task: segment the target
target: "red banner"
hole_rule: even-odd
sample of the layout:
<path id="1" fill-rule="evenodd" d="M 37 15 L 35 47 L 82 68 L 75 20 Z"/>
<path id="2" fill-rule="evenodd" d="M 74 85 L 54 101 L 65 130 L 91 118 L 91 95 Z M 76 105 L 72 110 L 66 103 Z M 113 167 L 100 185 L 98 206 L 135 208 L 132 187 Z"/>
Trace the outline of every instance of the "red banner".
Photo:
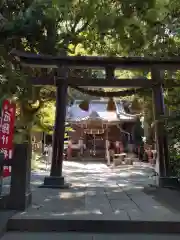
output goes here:
<path id="1" fill-rule="evenodd" d="M 0 151 L 4 153 L 5 160 L 6 159 L 12 159 L 13 143 L 13 136 L 14 130 L 15 116 L 16 106 L 8 100 L 4 100 L 2 106 L 1 120 L 0 135 Z M 11 172 L 11 167 L 4 167 L 3 176 L 4 177 L 10 176 Z"/>

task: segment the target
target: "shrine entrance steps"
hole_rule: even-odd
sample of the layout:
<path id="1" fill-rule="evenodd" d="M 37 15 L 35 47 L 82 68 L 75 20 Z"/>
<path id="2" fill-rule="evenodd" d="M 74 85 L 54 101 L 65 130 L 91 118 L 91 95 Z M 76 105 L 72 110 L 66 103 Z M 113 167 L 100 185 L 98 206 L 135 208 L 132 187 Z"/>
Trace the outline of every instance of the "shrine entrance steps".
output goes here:
<path id="1" fill-rule="evenodd" d="M 95 233 L 79 233 L 75 232 L 71 233 L 59 233 L 55 232 L 49 233 L 45 232 L 41 233 L 33 233 L 25 232 L 21 233 L 13 232 L 12 233 L 8 233 L 3 236 L 2 240 L 33 240 L 41 240 L 39 239 L 47 240 L 51 239 L 52 240 L 75 240 L 73 239 L 82 240 L 158 240 L 179 240 L 180 236 L 180 235 L 162 234 L 115 234 Z"/>
<path id="2" fill-rule="evenodd" d="M 180 193 L 169 189 L 158 189 L 149 187 L 153 180 L 151 177 L 153 173 L 153 169 L 147 164 L 142 164 L 138 163 L 132 166 L 128 166 L 124 165 L 114 169 L 108 167 L 104 164 L 90 163 L 86 164 L 70 162 L 64 162 L 64 174 L 72 185 L 70 189 L 51 189 L 37 188 L 44 176 L 48 172 L 40 172 L 33 176 L 32 180 L 33 188 L 33 204 L 26 211 L 17 213 L 8 222 L 7 229 L 10 233 L 15 231 L 22 232 L 26 231 L 31 232 L 64 232 L 70 234 L 70 232 L 83 233 L 88 233 L 92 235 L 96 233 L 103 234 L 107 233 L 112 234 L 122 234 L 126 233 L 130 234 L 155 234 L 180 233 L 180 208 L 179 203 L 180 197 Z M 121 238 L 124 239 L 135 239 L 134 238 Z M 158 239 L 156 238 L 148 238 L 151 239 Z"/>

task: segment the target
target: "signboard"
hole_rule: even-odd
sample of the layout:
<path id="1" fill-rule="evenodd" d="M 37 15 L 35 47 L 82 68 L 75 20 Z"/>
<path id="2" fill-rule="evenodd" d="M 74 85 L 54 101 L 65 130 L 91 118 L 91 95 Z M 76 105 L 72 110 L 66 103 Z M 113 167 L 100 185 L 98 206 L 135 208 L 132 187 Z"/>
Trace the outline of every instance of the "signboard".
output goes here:
<path id="1" fill-rule="evenodd" d="M 6 159 L 12 159 L 13 143 L 14 121 L 15 123 L 15 113 L 16 109 L 15 104 L 12 103 L 8 100 L 4 100 L 2 104 L 1 118 L 0 131 L 0 151 L 4 153 L 5 160 Z M 5 166 L 3 172 L 3 177 L 5 177 L 10 176 L 11 172 L 11 167 Z"/>

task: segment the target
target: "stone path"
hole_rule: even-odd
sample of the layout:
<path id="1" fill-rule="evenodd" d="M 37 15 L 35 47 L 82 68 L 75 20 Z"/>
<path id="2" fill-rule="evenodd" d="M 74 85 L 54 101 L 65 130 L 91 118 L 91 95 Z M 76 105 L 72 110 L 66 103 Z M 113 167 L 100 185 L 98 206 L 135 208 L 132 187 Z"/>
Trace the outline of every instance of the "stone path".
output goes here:
<path id="1" fill-rule="evenodd" d="M 41 184 L 45 175 L 49 174 L 44 171 L 33 173 L 32 178 L 33 198 L 33 202 L 32 206 L 28 208 L 26 212 L 16 214 L 13 218 L 16 219 L 23 219 L 34 218 L 38 219 L 42 218 L 55 219 L 98 219 L 117 220 L 166 221 L 180 221 L 180 212 L 168 206 L 166 206 L 160 201 L 155 200 L 152 195 L 145 193 L 144 188 L 153 181 L 150 177 L 153 173 L 153 169 L 147 164 L 143 164 L 137 163 L 133 166 L 122 166 L 114 168 L 108 168 L 105 164 L 91 163 L 86 164 L 71 162 L 64 162 L 64 176 L 66 176 L 66 180 L 72 184 L 71 188 L 66 190 L 52 189 L 45 189 L 41 188 L 37 190 L 37 186 Z"/>
<path id="2" fill-rule="evenodd" d="M 66 181 L 72 184 L 71 189 L 50 189 L 38 188 L 43 182 L 44 176 L 49 175 L 48 171 L 42 170 L 46 167 L 42 164 L 40 170 L 32 172 L 31 184 L 33 193 L 33 200 L 32 205 L 26 211 L 15 214 L 8 222 L 8 231 L 2 238 L 2 240 L 17 239 L 19 240 L 24 239 L 50 239 L 54 240 L 59 239 L 66 240 L 70 240 L 75 238 L 89 240 L 113 240 L 117 239 L 130 240 L 142 239 L 153 240 L 179 239 L 180 235 L 160 234 L 162 233 L 179 233 L 180 225 L 180 207 L 179 205 L 180 193 L 168 189 L 158 190 L 154 188 L 147 188 L 148 185 L 155 183 L 151 177 L 155 171 L 147 164 L 143 164 L 137 163 L 132 166 L 120 166 L 115 168 L 111 168 L 101 163 L 86 163 L 64 162 L 64 166 L 63 170 Z M 8 191 L 9 179 L 4 180 L 4 192 Z M 13 232 L 15 229 L 22 232 Z M 159 234 L 148 234 L 146 233 L 160 233 Z M 158 232 L 158 228 L 162 229 Z M 34 231 L 40 231 L 35 233 Z M 28 230 L 28 232 L 23 231 Z"/>

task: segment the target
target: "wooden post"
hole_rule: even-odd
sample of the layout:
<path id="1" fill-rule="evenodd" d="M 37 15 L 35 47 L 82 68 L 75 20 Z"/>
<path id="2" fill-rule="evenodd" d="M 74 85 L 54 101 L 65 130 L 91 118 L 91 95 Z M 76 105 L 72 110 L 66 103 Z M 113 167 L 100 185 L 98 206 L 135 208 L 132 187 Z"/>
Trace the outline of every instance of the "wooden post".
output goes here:
<path id="1" fill-rule="evenodd" d="M 64 178 L 62 175 L 63 158 L 64 144 L 65 123 L 66 113 L 66 107 L 67 101 L 66 103 L 67 95 L 67 83 L 66 78 L 67 72 L 66 68 L 61 68 L 58 74 L 62 77 L 63 75 L 64 80 L 59 81 L 57 80 L 56 84 L 57 88 L 56 97 L 56 113 L 54 131 L 53 142 L 53 146 L 52 161 L 50 175 L 49 177 L 45 177 L 44 181 L 44 185 L 40 187 L 59 188 L 65 188 L 69 185 L 64 183 Z"/>
<path id="2" fill-rule="evenodd" d="M 162 74 L 159 69 L 155 68 L 154 67 L 151 71 L 152 75 L 152 80 L 154 83 L 158 83 L 157 85 L 152 88 L 153 106 L 154 110 L 155 130 L 156 143 L 158 156 L 159 166 L 159 174 L 160 178 L 163 178 L 168 176 L 168 169 L 169 165 L 168 160 L 168 146 L 167 142 L 166 133 L 164 126 L 164 122 L 158 121 L 160 120 L 160 116 L 164 115 L 165 111 L 164 104 L 164 100 L 162 84 L 163 77 Z"/>
<path id="3" fill-rule="evenodd" d="M 54 129 L 54 137 L 53 141 L 54 141 L 53 150 L 52 163 L 50 176 L 62 176 L 62 168 L 64 144 L 65 121 L 66 113 L 66 103 L 67 87 L 66 83 L 60 83 L 60 81 L 57 85 L 57 89 L 56 108 L 56 117 Z"/>
<path id="4" fill-rule="evenodd" d="M 112 81 L 110 80 L 114 80 L 114 75 L 115 67 L 111 66 L 107 66 L 106 69 L 106 79 Z"/>

